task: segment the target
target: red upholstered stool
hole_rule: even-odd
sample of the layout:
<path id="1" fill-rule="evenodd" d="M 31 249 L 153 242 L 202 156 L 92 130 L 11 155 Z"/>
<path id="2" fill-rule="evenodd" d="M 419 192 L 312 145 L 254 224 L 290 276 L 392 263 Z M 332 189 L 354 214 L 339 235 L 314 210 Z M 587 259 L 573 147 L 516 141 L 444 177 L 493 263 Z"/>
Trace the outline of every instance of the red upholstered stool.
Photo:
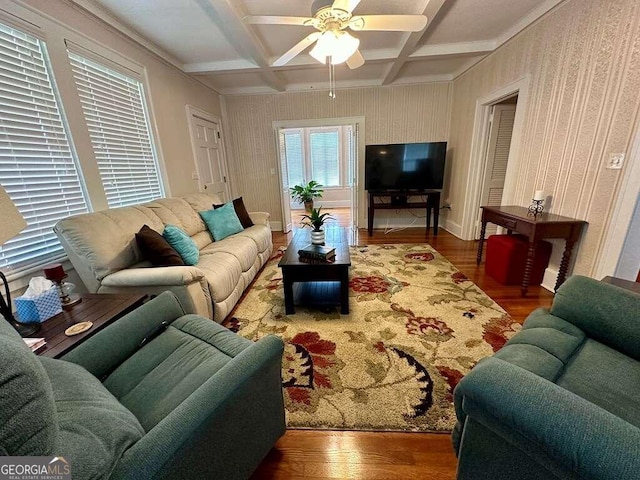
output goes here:
<path id="1" fill-rule="evenodd" d="M 517 285 L 521 284 L 526 264 L 528 245 L 529 245 L 527 237 L 520 235 L 491 235 L 487 241 L 485 270 L 487 274 L 502 284 L 509 285 Z M 551 242 L 540 241 L 537 247 L 529 284 L 538 285 L 543 281 L 544 272 L 548 265 L 552 248 Z"/>

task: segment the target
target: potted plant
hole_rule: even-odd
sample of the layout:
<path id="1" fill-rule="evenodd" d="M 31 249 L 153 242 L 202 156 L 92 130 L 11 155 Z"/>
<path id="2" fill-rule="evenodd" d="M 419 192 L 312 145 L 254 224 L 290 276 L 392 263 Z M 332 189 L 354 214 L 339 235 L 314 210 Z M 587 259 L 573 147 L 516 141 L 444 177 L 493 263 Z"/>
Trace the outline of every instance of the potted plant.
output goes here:
<path id="1" fill-rule="evenodd" d="M 328 219 L 332 218 L 328 212 L 321 213 L 321 207 L 319 208 L 314 208 L 307 214 L 302 216 L 303 219 L 301 223 L 302 225 L 312 227 L 311 238 L 312 243 L 320 245 L 324 244 L 325 231 L 322 228 Z"/>
<path id="2" fill-rule="evenodd" d="M 323 195 L 322 185 L 312 179 L 306 184 L 295 185 L 291 190 L 291 196 L 294 201 L 304 204 L 306 212 L 311 212 L 313 208 L 313 202 L 314 198 L 319 198 Z"/>

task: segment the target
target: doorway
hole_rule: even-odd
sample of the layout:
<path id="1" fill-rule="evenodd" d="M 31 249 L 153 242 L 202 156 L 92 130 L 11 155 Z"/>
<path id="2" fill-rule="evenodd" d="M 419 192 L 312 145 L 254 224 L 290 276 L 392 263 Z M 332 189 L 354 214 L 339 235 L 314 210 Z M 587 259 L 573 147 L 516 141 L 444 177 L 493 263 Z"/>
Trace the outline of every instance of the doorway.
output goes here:
<path id="1" fill-rule="evenodd" d="M 226 158 L 223 140 L 221 122 L 218 117 L 191 106 L 187 106 L 187 113 L 196 169 L 191 177 L 198 182 L 198 191 L 218 196 L 223 203 L 230 200 Z"/>
<path id="2" fill-rule="evenodd" d="M 364 146 L 359 134 L 365 119 L 359 118 L 323 119 L 302 121 L 274 122 L 278 148 L 280 189 L 282 209 L 282 231 L 287 233 L 300 226 L 300 221 L 305 213 L 304 206 L 291 200 L 290 187 L 314 180 L 323 185 L 323 196 L 314 201 L 314 205 L 331 214 L 333 224 L 345 227 L 353 232 L 359 224 L 359 214 L 358 205 L 363 194 L 358 178 L 364 174 L 360 172 L 358 158 Z"/>
<path id="3" fill-rule="evenodd" d="M 488 200 L 486 185 L 492 180 L 487 165 L 487 157 L 489 150 L 491 123 L 491 114 L 497 104 L 513 102 L 513 98 L 517 96 L 517 101 L 511 131 L 510 145 L 506 157 L 506 166 L 503 161 L 504 173 L 502 183 L 502 193 L 494 192 L 493 200 L 500 196 L 500 204 L 507 205 L 514 201 L 516 195 L 517 173 L 519 169 L 520 153 L 529 95 L 530 76 L 526 75 L 518 80 L 476 100 L 476 105 L 468 175 L 466 181 L 466 194 L 464 200 L 461 225 L 451 224 L 451 233 L 465 240 L 477 239 L 478 233 L 479 206 Z"/>
<path id="4" fill-rule="evenodd" d="M 518 99 L 518 95 L 514 95 L 492 105 L 489 120 L 488 134 L 486 141 L 487 146 L 484 161 L 484 172 L 482 176 L 482 181 L 476 223 L 475 238 L 479 238 L 481 218 L 481 206 L 498 206 L 502 205 L 514 124 Z M 490 223 L 486 228 L 486 236 L 497 233 L 498 226 Z"/>

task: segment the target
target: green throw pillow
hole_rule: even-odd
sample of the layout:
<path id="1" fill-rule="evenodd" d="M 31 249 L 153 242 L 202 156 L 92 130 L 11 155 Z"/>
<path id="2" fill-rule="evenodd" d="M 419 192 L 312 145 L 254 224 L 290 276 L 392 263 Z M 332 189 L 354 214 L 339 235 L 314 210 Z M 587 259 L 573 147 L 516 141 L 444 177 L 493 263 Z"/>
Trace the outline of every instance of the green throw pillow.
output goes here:
<path id="1" fill-rule="evenodd" d="M 244 230 L 232 203 L 226 203 L 220 208 L 199 212 L 200 215 L 206 224 L 215 241 L 219 241 L 229 236 Z"/>
<path id="2" fill-rule="evenodd" d="M 166 225 L 162 235 L 167 241 L 181 256 L 185 264 L 191 266 L 197 264 L 199 257 L 199 251 L 197 246 L 188 234 L 178 227 L 174 225 Z"/>

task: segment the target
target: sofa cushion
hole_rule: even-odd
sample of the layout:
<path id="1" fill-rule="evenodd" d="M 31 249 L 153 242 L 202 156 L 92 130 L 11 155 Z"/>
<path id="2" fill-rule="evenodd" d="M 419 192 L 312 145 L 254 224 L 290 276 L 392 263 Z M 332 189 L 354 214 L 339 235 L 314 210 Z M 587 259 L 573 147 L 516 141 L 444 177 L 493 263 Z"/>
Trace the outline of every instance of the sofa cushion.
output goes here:
<path id="1" fill-rule="evenodd" d="M 567 366 L 562 375 L 556 382 L 560 386 L 597 405 L 632 424 L 640 429 L 640 362 L 622 353 L 592 339 L 587 339 L 584 345 Z"/>
<path id="2" fill-rule="evenodd" d="M 508 362 L 523 368 L 553 382 L 560 376 L 575 353 L 579 351 L 586 339 L 585 335 L 578 329 L 561 319 L 548 314 L 545 310 L 541 309 L 534 312 L 525 322 L 522 330 L 511 338 L 494 356 Z"/>
<path id="3" fill-rule="evenodd" d="M 57 454 L 55 450 L 58 433 L 52 387 L 41 364 L 15 330 L 0 315 L 0 455 L 21 456 L 25 455 L 42 456 Z"/>
<path id="4" fill-rule="evenodd" d="M 192 266 L 198 263 L 199 256 L 199 250 L 197 246 L 190 236 L 180 228 L 174 225 L 166 225 L 162 235 L 168 242 L 180 255 L 186 265 Z"/>
<path id="5" fill-rule="evenodd" d="M 164 225 L 172 224 L 178 226 L 190 236 L 206 230 L 206 226 L 198 214 L 187 201 L 181 198 L 173 197 L 175 198 L 162 198 L 142 205 L 149 209 L 160 218 Z"/>
<path id="6" fill-rule="evenodd" d="M 144 258 L 150 261 L 153 266 L 184 266 L 185 264 L 181 256 L 167 241 L 161 234 L 150 228 L 145 224 L 135 236 L 137 244 Z"/>
<path id="7" fill-rule="evenodd" d="M 214 302 L 223 301 L 232 293 L 238 284 L 241 278 L 243 270 L 240 262 L 237 257 L 229 253 L 222 251 L 217 251 L 206 255 L 201 255 L 197 268 L 201 270 L 204 274 L 208 284 L 211 296 Z"/>
<path id="8" fill-rule="evenodd" d="M 243 201 L 243 197 L 239 197 L 233 200 L 233 207 L 238 217 L 243 228 L 248 228 L 254 225 L 254 224 L 249 215 Z M 220 208 L 224 206 L 224 204 L 213 204 L 213 207 L 216 209 Z"/>
<path id="9" fill-rule="evenodd" d="M 221 241 L 212 243 L 206 247 L 201 252 L 201 258 L 217 252 L 225 252 L 237 258 L 240 263 L 243 272 L 247 271 L 255 264 L 258 252 L 256 244 L 249 238 L 237 235 L 231 237 L 228 237 Z"/>
<path id="10" fill-rule="evenodd" d="M 51 382 L 60 433 L 58 449 L 55 454 L 66 458 L 71 464 L 71 470 L 74 478 L 107 478 L 124 452 L 143 437 L 145 432 L 135 416 L 116 400 L 112 394 L 92 375 L 83 368 L 73 363 L 44 357 L 40 360 Z"/>
<path id="11" fill-rule="evenodd" d="M 233 358 L 252 343 L 216 323 L 195 315 L 186 315 L 171 323 L 167 330 L 133 355 L 113 372 L 105 382 L 105 386 L 126 406 L 134 413 L 146 430 L 150 430 Z"/>
<path id="12" fill-rule="evenodd" d="M 234 234 L 241 232 L 243 229 L 242 225 L 231 203 L 228 203 L 217 209 L 213 209 L 200 212 L 200 215 L 205 222 L 215 241 L 220 241 Z"/>
<path id="13" fill-rule="evenodd" d="M 254 226 L 247 228 L 235 236 L 250 238 L 256 245 L 259 253 L 261 253 L 271 249 L 272 247 L 272 234 L 270 228 L 265 225 L 254 225 Z"/>

